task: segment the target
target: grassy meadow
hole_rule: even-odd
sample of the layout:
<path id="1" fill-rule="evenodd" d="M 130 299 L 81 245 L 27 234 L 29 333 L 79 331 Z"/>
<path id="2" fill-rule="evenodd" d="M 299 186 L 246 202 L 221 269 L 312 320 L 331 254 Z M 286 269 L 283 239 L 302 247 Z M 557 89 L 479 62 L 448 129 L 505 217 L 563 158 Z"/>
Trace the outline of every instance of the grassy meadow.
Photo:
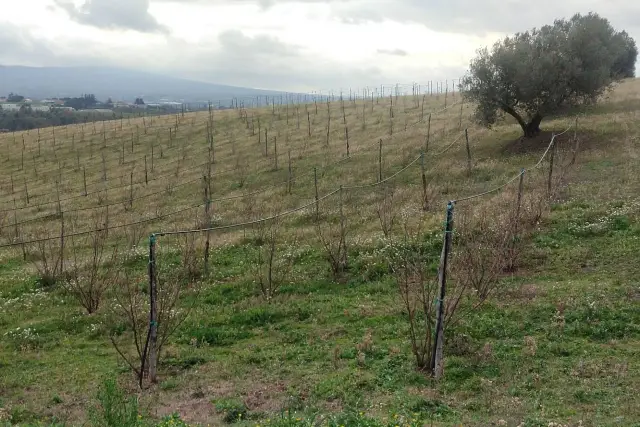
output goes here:
<path id="1" fill-rule="evenodd" d="M 374 426 L 640 426 L 640 403 L 635 396 L 640 386 L 640 166 L 640 80 L 627 80 L 595 107 L 544 120 L 540 138 L 520 141 L 520 129 L 508 119 L 488 131 L 471 123 L 472 106 L 461 103 L 459 95 L 376 98 L 217 111 L 137 118 L 0 135 L 0 425 L 49 426 L 101 425 Z M 446 330 L 444 377 L 438 382 L 416 367 L 410 344 L 408 316 L 392 266 L 394 252 L 409 234 L 420 235 L 420 250 L 430 281 L 437 276 L 447 201 L 494 189 L 511 179 L 525 167 L 521 215 L 530 223 L 519 235 L 517 263 L 494 278 L 491 292 L 482 305 L 471 292 Z M 105 243 L 103 262 L 113 270 L 127 271 L 127 280 L 143 300 L 147 296 L 148 235 L 158 233 L 157 265 L 161 275 L 191 269 L 174 312 L 187 315 L 162 350 L 157 383 L 140 391 L 134 374 L 111 344 L 114 336 L 126 343 L 130 333 L 119 314 L 118 283 L 107 289 L 97 309 L 89 315 L 70 291 L 58 266 L 61 252 L 65 267 L 92 262 L 94 230 L 99 228 Z M 451 289 L 458 290 L 466 272 L 464 238 L 475 239 L 481 249 L 483 233 L 498 235 L 516 205 L 519 180 L 497 191 L 455 205 L 451 276 Z M 277 233 L 278 280 L 268 298 L 263 294 L 265 241 Z M 339 275 L 332 274 L 323 242 L 335 246 L 342 221 L 348 261 Z M 260 227 L 261 223 L 223 228 L 285 213 L 275 227 Z M 207 233 L 172 235 L 174 231 L 199 229 L 209 224 L 220 228 Z M 209 275 L 202 275 L 207 234 L 211 245 Z M 553 133 L 563 133 L 537 168 L 532 168 L 547 149 Z M 105 415 L 110 404 L 121 410 L 111 418 Z M 550 156 L 555 168 L 549 181 Z"/>

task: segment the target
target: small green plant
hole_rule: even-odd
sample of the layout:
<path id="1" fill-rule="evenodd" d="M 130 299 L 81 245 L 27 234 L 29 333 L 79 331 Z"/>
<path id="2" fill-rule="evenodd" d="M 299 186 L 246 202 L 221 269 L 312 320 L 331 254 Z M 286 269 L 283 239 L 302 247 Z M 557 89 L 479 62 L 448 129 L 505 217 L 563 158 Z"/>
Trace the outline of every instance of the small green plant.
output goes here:
<path id="1" fill-rule="evenodd" d="M 142 426 L 142 420 L 138 412 L 138 401 L 136 396 L 127 397 L 124 392 L 118 385 L 114 379 L 110 378 L 104 381 L 100 387 L 97 394 L 98 406 L 90 411 L 91 425 L 98 427 L 135 427 Z"/>
<path id="2" fill-rule="evenodd" d="M 215 407 L 217 411 L 224 414 L 223 418 L 224 422 L 229 423 L 229 424 L 244 420 L 247 418 L 248 409 L 244 403 L 238 400 L 234 399 L 222 399 L 215 402 Z"/>
<path id="3" fill-rule="evenodd" d="M 3 334 L 4 338 L 13 345 L 16 350 L 21 351 L 27 351 L 34 350 L 41 347 L 43 340 L 40 335 L 35 329 L 28 327 L 22 328 L 18 327 Z"/>
<path id="4" fill-rule="evenodd" d="M 181 419 L 180 414 L 175 412 L 170 415 L 163 417 L 162 421 L 155 427 L 190 427 L 185 421 Z"/>
<path id="5" fill-rule="evenodd" d="M 164 381 L 160 384 L 161 389 L 165 391 L 172 390 L 176 389 L 178 387 L 178 383 L 177 380 L 171 378 Z"/>
<path id="6" fill-rule="evenodd" d="M 280 414 L 277 418 L 269 419 L 263 423 L 259 423 L 259 425 L 263 425 L 266 427 L 311 427 L 318 426 L 322 425 L 322 419 L 316 420 L 318 417 L 314 415 L 308 418 L 300 416 L 296 413 L 288 410 L 280 413 Z"/>

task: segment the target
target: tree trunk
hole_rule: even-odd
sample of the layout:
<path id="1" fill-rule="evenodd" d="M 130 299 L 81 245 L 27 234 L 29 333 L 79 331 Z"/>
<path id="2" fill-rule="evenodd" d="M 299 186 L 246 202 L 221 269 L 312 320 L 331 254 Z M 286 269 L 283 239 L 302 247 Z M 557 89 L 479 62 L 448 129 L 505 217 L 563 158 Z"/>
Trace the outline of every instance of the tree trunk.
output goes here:
<path id="1" fill-rule="evenodd" d="M 503 111 L 514 117 L 523 130 L 524 136 L 528 138 L 537 136 L 540 132 L 540 124 L 543 117 L 537 112 L 532 119 L 527 124 L 519 113 L 513 108 L 505 104 L 504 103 L 501 107 Z"/>
<path id="2" fill-rule="evenodd" d="M 540 124 L 542 120 L 542 115 L 536 114 L 531 120 L 531 121 L 524 126 L 521 125 L 524 133 L 524 136 L 528 138 L 536 136 L 540 134 Z"/>

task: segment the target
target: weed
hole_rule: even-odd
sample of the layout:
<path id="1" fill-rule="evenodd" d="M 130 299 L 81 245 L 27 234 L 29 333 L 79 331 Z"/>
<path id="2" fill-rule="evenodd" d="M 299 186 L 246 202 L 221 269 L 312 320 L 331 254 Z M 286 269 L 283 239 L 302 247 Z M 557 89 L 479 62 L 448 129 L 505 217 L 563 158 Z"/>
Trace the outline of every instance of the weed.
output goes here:
<path id="1" fill-rule="evenodd" d="M 236 399 L 221 399 L 214 402 L 215 404 L 216 411 L 223 414 L 223 418 L 224 422 L 231 424 L 237 422 L 247 419 L 248 409 L 244 403 Z"/>
<path id="2" fill-rule="evenodd" d="M 133 427 L 142 426 L 143 424 L 138 412 L 138 400 L 136 396 L 127 397 L 124 392 L 118 385 L 114 379 L 110 378 L 104 380 L 99 389 L 97 395 L 98 405 L 89 411 L 92 425 L 99 427 Z"/>
<path id="3" fill-rule="evenodd" d="M 182 420 L 178 413 L 175 412 L 171 414 L 164 417 L 163 418 L 160 423 L 157 424 L 156 427 L 189 427 L 189 424 Z"/>

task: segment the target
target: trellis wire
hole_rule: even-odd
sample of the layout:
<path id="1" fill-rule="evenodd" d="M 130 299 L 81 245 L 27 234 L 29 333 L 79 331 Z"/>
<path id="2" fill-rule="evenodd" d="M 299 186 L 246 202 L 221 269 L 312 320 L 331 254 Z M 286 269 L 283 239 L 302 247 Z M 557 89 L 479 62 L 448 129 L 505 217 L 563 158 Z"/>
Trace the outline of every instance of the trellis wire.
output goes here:
<path id="1" fill-rule="evenodd" d="M 127 202 L 139 200 L 166 192 L 163 190 L 133 198 L 125 199 L 105 205 L 73 209 L 64 211 L 66 213 L 78 212 L 103 208 L 107 206 L 115 206 Z M 362 154 L 364 150 L 368 145 L 362 147 L 354 154 L 324 166 L 323 170 L 334 165 L 339 164 L 352 158 L 359 154 Z M 258 194 L 276 186 L 283 185 L 285 182 L 272 185 L 264 189 L 245 195 L 240 195 L 228 198 L 219 199 L 219 201 L 228 200 L 236 198 L 246 197 L 254 194 Z M 37 205 L 25 206 L 17 209 L 22 210 L 32 208 L 38 208 L 56 203 L 56 201 L 52 201 Z M 37 221 L 50 217 L 51 215 L 44 216 L 21 221 L 18 225 Z M 200 180 L 200 177 L 186 182 L 176 184 L 172 187 L 175 188 L 190 184 Z M 228 172 L 233 172 L 238 168 L 230 168 L 218 172 L 212 175 L 218 176 Z M 62 202 L 87 196 L 86 195 L 74 196 L 57 201 L 58 205 Z M 458 103 L 455 103 L 434 113 L 437 114 L 444 112 Z M 420 120 L 402 131 L 403 132 L 418 125 L 425 120 Z M 101 193 L 105 190 L 100 190 L 94 192 L 88 193 L 88 195 Z M 190 170 L 206 165 L 208 162 L 196 166 L 189 169 Z M 0 212 L 8 212 L 16 210 L 14 209 L 9 209 L 5 210 L 0 210 Z M 308 173 L 299 176 L 298 178 L 307 176 L 313 173 Z M 450 144 L 453 146 L 457 140 Z M 112 189 L 116 189 L 120 187 L 112 187 Z M 8 225 L 0 228 L 0 229 L 8 227 Z M 126 187 L 127 185 L 122 186 L 122 188 Z M 199 207 L 195 205 L 193 208 Z M 167 176 L 172 174 L 162 175 Z M 153 179 L 159 179 L 159 177 Z"/>
<path id="2" fill-rule="evenodd" d="M 448 259 L 451 248 L 451 236 L 453 232 L 453 214 L 454 208 L 457 203 L 473 200 L 500 191 L 518 179 L 522 179 L 527 169 L 522 168 L 520 172 L 501 185 L 486 191 L 469 196 L 449 201 L 447 204 L 442 254 L 440 262 L 438 278 L 439 293 L 436 323 L 435 334 L 432 352 L 431 368 L 433 376 L 438 379 L 443 375 L 443 363 L 444 333 L 443 329 L 444 319 L 444 297 L 446 292 L 447 266 Z M 572 126 L 569 126 L 565 131 L 558 134 L 553 134 L 550 142 L 539 160 L 531 169 L 535 169 L 540 166 L 552 147 L 555 145 L 556 138 L 564 134 L 570 130 Z"/>
<path id="3" fill-rule="evenodd" d="M 159 125 L 144 126 L 145 134 L 149 131 L 153 132 L 161 129 L 165 129 L 167 124 L 163 123 Z M 114 145 L 118 145 L 130 136 L 122 134 L 118 137 L 110 139 L 118 142 Z M 178 117 L 179 113 L 174 114 L 165 114 L 167 115 L 149 116 L 152 117 Z M 41 174 L 45 175 L 50 172 L 54 172 L 58 170 L 58 168 L 53 168 L 42 171 L 41 170 Z M 459 101 L 449 106 L 445 106 L 443 110 L 436 112 L 437 113 L 448 109 L 453 106 L 459 104 Z M 115 156 L 109 159 L 109 163 L 113 160 L 120 161 L 120 152 L 117 157 Z M 218 147 L 234 143 L 230 141 L 225 143 L 218 145 Z M 26 181 L 28 183 L 36 182 L 40 180 L 36 178 L 32 180 Z M 116 123 L 117 121 L 110 120 L 106 121 L 102 121 L 104 127 L 106 122 L 112 122 Z M 145 155 L 141 155 L 140 157 L 132 159 L 135 161 L 142 159 Z M 49 139 L 40 140 L 38 141 L 46 143 Z M 89 183 L 88 185 L 98 184 L 98 182 L 94 183 Z M 28 150 L 27 153 L 30 153 L 34 150 Z M 115 130 L 116 126 L 109 130 Z M 199 110 L 194 113 L 198 114 Z M 66 129 L 68 125 L 64 125 Z M 54 133 L 56 127 L 54 125 Z M 118 178 L 122 178 L 123 174 L 121 177 L 115 177 Z M 2 182 L 3 185 L 7 183 Z M 106 139 L 106 133 L 105 136 Z"/>

